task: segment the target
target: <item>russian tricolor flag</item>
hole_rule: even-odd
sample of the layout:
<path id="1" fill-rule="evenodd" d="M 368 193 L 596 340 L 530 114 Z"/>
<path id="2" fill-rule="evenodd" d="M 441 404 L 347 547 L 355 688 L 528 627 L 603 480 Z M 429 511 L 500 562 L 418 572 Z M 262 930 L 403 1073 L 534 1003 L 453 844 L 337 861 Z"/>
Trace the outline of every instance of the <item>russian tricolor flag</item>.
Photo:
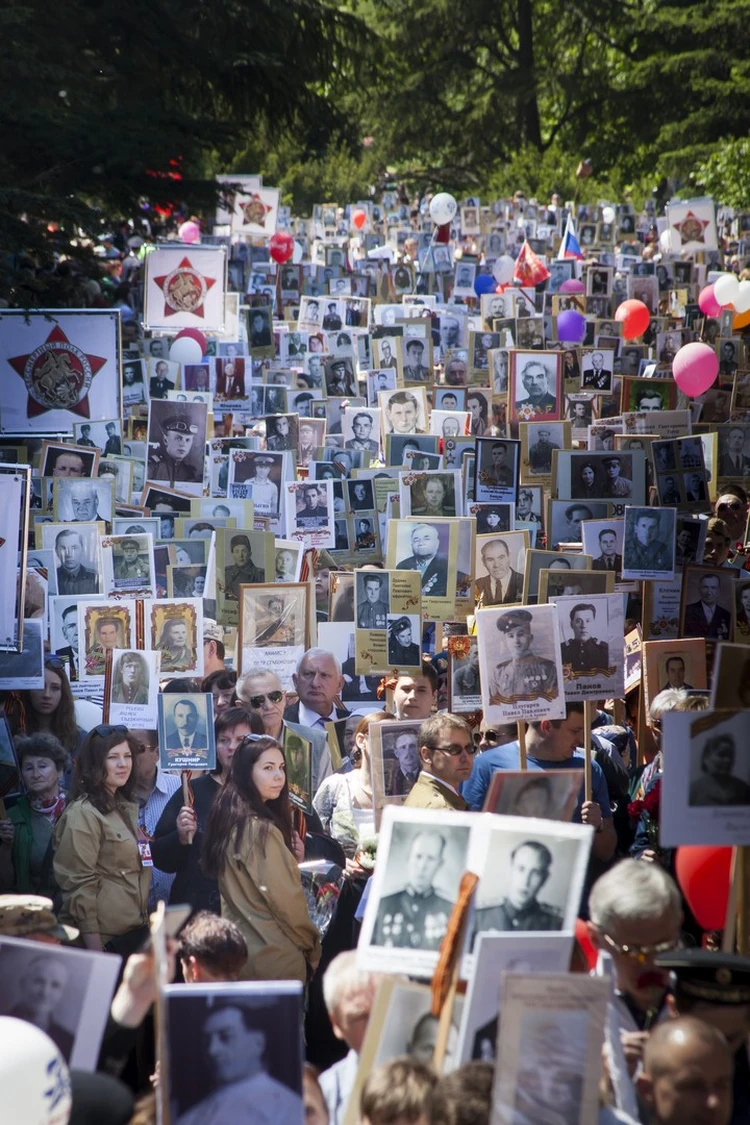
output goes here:
<path id="1" fill-rule="evenodd" d="M 583 260 L 584 256 L 581 250 L 571 215 L 568 214 L 566 225 L 557 256 L 558 260 L 565 259 L 574 259 Z"/>

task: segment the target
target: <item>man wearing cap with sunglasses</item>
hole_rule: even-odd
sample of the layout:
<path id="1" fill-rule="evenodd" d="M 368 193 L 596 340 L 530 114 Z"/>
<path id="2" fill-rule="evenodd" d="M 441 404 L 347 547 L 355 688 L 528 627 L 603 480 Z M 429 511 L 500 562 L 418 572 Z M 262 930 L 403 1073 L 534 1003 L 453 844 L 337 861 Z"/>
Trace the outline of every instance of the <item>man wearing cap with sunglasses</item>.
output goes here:
<path id="1" fill-rule="evenodd" d="M 199 469 L 188 460 L 199 427 L 181 414 L 166 419 L 162 427 L 163 432 L 161 449 L 150 455 L 148 463 L 148 479 L 156 481 L 168 481 L 172 487 L 177 482 L 200 483 L 203 478 L 203 470 L 202 461 Z"/>
<path id="2" fill-rule="evenodd" d="M 466 811 L 470 808 L 458 790 L 458 786 L 470 777 L 475 749 L 470 729 L 464 718 L 440 711 L 426 720 L 419 729 L 418 739 L 420 770 L 417 780 L 405 800 L 404 805 L 413 808 Z"/>

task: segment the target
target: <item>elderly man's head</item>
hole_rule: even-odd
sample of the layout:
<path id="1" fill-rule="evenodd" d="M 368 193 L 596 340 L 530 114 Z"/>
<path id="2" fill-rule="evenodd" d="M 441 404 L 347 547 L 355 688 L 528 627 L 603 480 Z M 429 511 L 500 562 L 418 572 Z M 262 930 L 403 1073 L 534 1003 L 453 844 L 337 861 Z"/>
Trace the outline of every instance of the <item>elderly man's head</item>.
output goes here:
<path id="1" fill-rule="evenodd" d="M 293 676 L 293 681 L 300 700 L 303 705 L 323 718 L 328 718 L 334 709 L 335 701 L 344 686 L 340 665 L 332 653 L 320 648 L 314 648 L 307 651 L 298 664 L 296 672 Z"/>
<path id="2" fill-rule="evenodd" d="M 645 1047 L 642 1070 L 637 1079 L 638 1094 L 649 1112 L 649 1119 L 656 1125 L 728 1125 L 732 1114 L 732 1095 L 734 1063 L 729 1045 L 719 1030 L 692 1016 L 683 1017 L 658 1024 L 650 1034 Z"/>
<path id="3" fill-rule="evenodd" d="M 236 686 L 237 695 L 241 702 L 251 710 L 259 714 L 266 733 L 276 738 L 280 732 L 283 715 L 286 705 L 286 694 L 276 673 L 264 668 L 258 668 L 249 671 L 241 677 Z"/>

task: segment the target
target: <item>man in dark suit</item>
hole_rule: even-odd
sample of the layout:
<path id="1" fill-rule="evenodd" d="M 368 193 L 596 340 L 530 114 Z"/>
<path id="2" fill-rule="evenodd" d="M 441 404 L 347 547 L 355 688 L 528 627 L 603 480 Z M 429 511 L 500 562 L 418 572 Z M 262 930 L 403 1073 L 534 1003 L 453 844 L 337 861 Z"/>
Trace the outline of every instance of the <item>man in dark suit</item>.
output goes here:
<path id="1" fill-rule="evenodd" d="M 481 551 L 482 561 L 488 572 L 488 576 L 478 579 L 475 584 L 475 600 L 485 606 L 504 604 L 514 604 L 522 601 L 523 593 L 523 576 L 511 568 L 508 544 L 502 539 L 493 539 L 484 544 Z"/>
<path id="2" fill-rule="evenodd" d="M 422 596 L 441 597 L 447 596 L 448 570 L 447 560 L 438 556 L 439 544 L 438 530 L 430 525 L 420 523 L 415 525 L 411 533 L 412 555 L 397 563 L 397 569 L 418 570 L 421 575 Z"/>
<path id="3" fill-rule="evenodd" d="M 583 387 L 587 388 L 589 387 L 601 390 L 607 390 L 611 389 L 612 371 L 604 369 L 604 358 L 603 353 L 599 351 L 594 351 L 591 356 L 591 369 L 583 371 Z"/>
<path id="4" fill-rule="evenodd" d="M 601 555 L 592 561 L 592 570 L 611 570 L 619 574 L 622 568 L 622 556 L 616 553 L 617 543 L 617 536 L 614 530 L 605 528 L 598 534 Z"/>
<path id="5" fill-rule="evenodd" d="M 161 360 L 155 364 L 155 376 L 150 379 L 150 398 L 163 399 L 167 398 L 167 392 L 175 389 L 175 383 L 167 377 L 169 372 L 169 368 L 166 361 Z"/>
<path id="6" fill-rule="evenodd" d="M 192 700 L 186 699 L 180 699 L 175 705 L 173 712 L 174 731 L 167 735 L 167 750 L 181 750 L 187 753 L 195 753 L 202 757 L 207 756 L 207 748 L 208 744 L 205 726 L 199 722 L 198 710 Z"/>
<path id="7" fill-rule="evenodd" d="M 292 678 L 299 700 L 286 708 L 283 715 L 284 720 L 325 732 L 325 723 L 346 719 L 351 712 L 335 702 L 340 698 L 344 683 L 339 664 L 333 654 L 321 648 L 313 648 L 308 650 L 298 664 L 297 671 Z"/>
<path id="8" fill-rule="evenodd" d="M 736 477 L 743 477 L 750 472 L 750 458 L 744 455 L 745 432 L 742 427 L 737 426 L 730 428 L 726 438 L 726 443 L 720 455 L 719 460 L 718 472 L 719 476 Z"/>
<path id="9" fill-rule="evenodd" d="M 730 639 L 731 631 L 731 616 L 729 611 L 718 604 L 721 583 L 718 575 L 705 574 L 700 578 L 699 588 L 700 600 L 689 604 L 685 608 L 684 634 L 689 637 L 703 637 L 724 640 Z"/>

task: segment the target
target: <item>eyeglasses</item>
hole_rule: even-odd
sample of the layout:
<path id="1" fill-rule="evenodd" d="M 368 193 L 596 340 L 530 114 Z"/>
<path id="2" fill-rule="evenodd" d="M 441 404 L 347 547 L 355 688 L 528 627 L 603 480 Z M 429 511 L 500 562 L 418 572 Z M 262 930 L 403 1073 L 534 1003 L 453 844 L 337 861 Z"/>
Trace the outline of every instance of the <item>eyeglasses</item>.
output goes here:
<path id="1" fill-rule="evenodd" d="M 500 736 L 498 730 L 489 728 L 479 734 L 479 741 L 491 742 L 495 742 L 499 740 Z"/>
<path id="2" fill-rule="evenodd" d="M 243 746 L 246 742 L 255 742 L 269 738 L 271 737 L 262 733 L 262 735 L 258 734 L 251 733 L 245 736 L 244 736 L 239 746 Z M 273 742 L 277 740 L 272 739 Z"/>
<path id="3" fill-rule="evenodd" d="M 681 942 L 679 938 L 672 939 L 652 945 L 641 946 L 616 943 L 608 934 L 603 932 L 602 936 L 605 943 L 611 950 L 628 958 L 642 964 L 649 958 L 659 954 L 673 951 L 681 948 Z"/>
<path id="4" fill-rule="evenodd" d="M 728 511 L 726 510 L 738 511 L 742 510 L 743 506 L 739 501 L 729 504 L 725 503 L 717 505 L 717 511 Z"/>
<path id="5" fill-rule="evenodd" d="M 127 727 L 123 725 L 117 725 L 101 724 L 91 729 L 90 733 L 102 738 L 106 738 L 115 733 L 127 735 L 129 731 Z"/>
<path id="6" fill-rule="evenodd" d="M 276 690 L 265 694 L 253 695 L 249 700 L 250 706 L 254 709 L 259 709 L 266 700 L 274 704 L 278 704 L 283 699 L 283 691 Z"/>
<path id="7" fill-rule="evenodd" d="M 428 747 L 433 751 L 438 750 L 453 757 L 459 757 L 464 753 L 470 755 L 474 755 L 476 751 L 474 745 L 451 744 L 447 746 L 440 746 Z"/>

